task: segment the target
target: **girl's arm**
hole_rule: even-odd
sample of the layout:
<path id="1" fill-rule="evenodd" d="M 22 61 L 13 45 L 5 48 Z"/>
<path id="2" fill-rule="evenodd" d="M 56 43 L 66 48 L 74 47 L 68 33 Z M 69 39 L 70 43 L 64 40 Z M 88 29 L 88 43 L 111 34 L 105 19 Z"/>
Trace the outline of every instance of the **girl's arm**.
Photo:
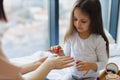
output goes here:
<path id="1" fill-rule="evenodd" d="M 108 60 L 106 48 L 106 43 L 102 37 L 100 35 L 96 41 L 96 47 L 97 45 L 95 52 L 96 50 L 96 53 L 97 61 L 92 63 L 92 62 L 79 61 L 76 66 L 78 67 L 76 68 L 80 71 L 86 71 L 85 75 L 86 73 L 87 75 L 87 72 L 91 69 L 95 71 L 99 71 L 105 68 L 106 65 Z"/>
<path id="2" fill-rule="evenodd" d="M 99 70 L 104 69 L 108 61 L 108 59 L 106 47 L 106 43 L 102 37 L 103 36 L 99 36 L 97 40 L 96 39 L 97 43 L 96 41 L 97 48 L 96 49 L 97 61 L 98 59 L 97 63 L 96 61 L 97 67 L 98 72 Z"/>

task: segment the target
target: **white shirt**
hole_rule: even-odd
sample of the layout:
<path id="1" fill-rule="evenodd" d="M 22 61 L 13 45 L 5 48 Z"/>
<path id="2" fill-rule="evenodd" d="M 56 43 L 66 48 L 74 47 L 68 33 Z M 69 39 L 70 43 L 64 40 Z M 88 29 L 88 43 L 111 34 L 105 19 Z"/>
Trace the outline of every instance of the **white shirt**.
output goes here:
<path id="1" fill-rule="evenodd" d="M 108 60 L 106 48 L 106 43 L 101 35 L 92 34 L 86 39 L 84 39 L 80 38 L 77 32 L 75 32 L 68 40 L 65 44 L 64 47 L 64 51 L 65 55 L 73 57 L 77 62 L 77 60 L 84 61 L 93 62 L 97 64 L 98 68 L 98 71 L 96 72 L 92 70 L 90 70 L 86 76 L 81 75 L 83 74 L 82 71 L 78 71 L 76 68 L 76 66 L 73 66 L 71 70 L 72 75 L 73 75 L 79 78 L 84 77 L 96 77 L 100 74 L 99 73 L 98 74 L 99 70 L 104 69 Z"/>

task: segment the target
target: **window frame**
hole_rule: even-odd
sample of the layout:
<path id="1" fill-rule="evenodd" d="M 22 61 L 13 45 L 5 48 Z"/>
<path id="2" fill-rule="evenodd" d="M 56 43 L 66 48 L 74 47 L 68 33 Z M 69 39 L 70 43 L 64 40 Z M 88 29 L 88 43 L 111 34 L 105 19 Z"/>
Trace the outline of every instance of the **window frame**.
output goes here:
<path id="1" fill-rule="evenodd" d="M 49 11 L 50 9 L 49 14 L 49 26 L 50 30 L 49 28 L 50 34 L 50 46 L 58 45 L 59 41 L 59 0 L 49 0 L 49 9 L 50 7 Z"/>
<path id="2" fill-rule="evenodd" d="M 110 19 L 110 24 L 109 31 L 112 36 L 115 40 L 116 43 L 117 38 L 117 34 L 118 30 L 117 32 L 118 26 L 118 22 L 119 10 L 120 4 L 120 0 L 115 0 L 117 1 L 113 0 L 111 2 L 111 6 Z"/>

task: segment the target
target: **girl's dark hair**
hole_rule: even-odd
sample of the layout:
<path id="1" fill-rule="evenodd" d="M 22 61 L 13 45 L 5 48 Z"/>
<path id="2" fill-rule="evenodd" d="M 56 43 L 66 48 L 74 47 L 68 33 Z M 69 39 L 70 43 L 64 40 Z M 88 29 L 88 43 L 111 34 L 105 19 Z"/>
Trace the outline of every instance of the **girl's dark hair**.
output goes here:
<path id="1" fill-rule="evenodd" d="M 3 0 L 0 0 L 0 20 L 3 21 L 7 22 L 7 19 L 4 11 Z"/>

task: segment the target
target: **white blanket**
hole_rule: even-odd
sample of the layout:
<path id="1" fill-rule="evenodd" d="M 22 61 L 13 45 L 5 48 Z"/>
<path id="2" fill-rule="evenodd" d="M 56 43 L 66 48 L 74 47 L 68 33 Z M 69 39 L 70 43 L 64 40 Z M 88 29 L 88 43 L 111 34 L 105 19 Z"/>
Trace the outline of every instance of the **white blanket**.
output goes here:
<path id="1" fill-rule="evenodd" d="M 14 64 L 18 65 L 22 65 L 33 62 L 44 56 L 48 55 L 52 55 L 51 54 L 50 52 L 43 51 L 39 51 L 37 52 L 32 55 L 24 57 L 18 58 L 14 58 L 9 60 Z M 119 67 L 120 70 L 120 60 L 119 62 L 120 58 L 120 46 L 119 46 L 116 44 L 111 44 L 110 47 L 110 55 L 109 62 L 113 62 L 117 64 Z M 64 73 L 68 73 L 70 71 L 67 69 L 64 69 L 60 70 L 52 70 L 47 77 L 51 80 L 60 80 L 61 78 L 62 77 L 66 74 Z M 28 74 L 23 75 L 26 76 L 30 76 L 28 75 L 32 74 L 32 72 Z"/>

